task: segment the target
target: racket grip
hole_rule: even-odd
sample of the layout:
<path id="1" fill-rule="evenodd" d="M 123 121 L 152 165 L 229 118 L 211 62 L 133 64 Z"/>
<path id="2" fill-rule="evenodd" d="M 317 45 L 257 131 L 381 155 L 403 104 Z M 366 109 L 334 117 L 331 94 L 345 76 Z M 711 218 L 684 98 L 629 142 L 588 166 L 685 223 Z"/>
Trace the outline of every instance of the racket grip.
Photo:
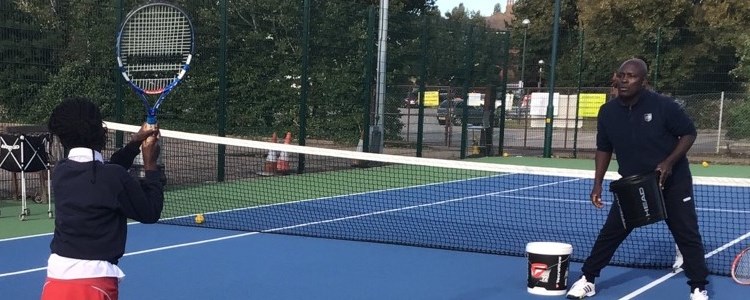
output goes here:
<path id="1" fill-rule="evenodd" d="M 146 123 L 151 127 L 149 128 L 153 128 L 156 123 L 157 123 L 155 111 L 151 110 L 147 116 L 146 121 Z"/>

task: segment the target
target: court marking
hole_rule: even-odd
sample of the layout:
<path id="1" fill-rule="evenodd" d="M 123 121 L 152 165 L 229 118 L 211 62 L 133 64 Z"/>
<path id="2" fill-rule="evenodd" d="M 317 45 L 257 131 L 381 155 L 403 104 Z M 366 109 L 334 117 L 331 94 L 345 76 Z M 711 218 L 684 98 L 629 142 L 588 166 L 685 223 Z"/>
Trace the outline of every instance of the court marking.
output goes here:
<path id="1" fill-rule="evenodd" d="M 634 291 L 627 295 L 618 299 L 620 300 L 629 300 L 658 285 L 664 282 L 674 276 L 682 272 L 684 270 L 680 268 L 677 271 L 671 272 Z M 750 237 L 750 232 L 748 232 L 743 235 L 739 237 L 704 255 L 705 258 L 707 259 Z"/>
<path id="2" fill-rule="evenodd" d="M 570 182 L 580 180 L 579 178 L 546 183 L 534 186 L 530 186 L 479 195 L 475 195 L 450 199 L 441 201 L 403 207 L 343 217 L 299 224 L 281 227 L 255 232 L 247 232 L 239 234 L 216 238 L 172 245 L 131 252 L 124 254 L 124 257 L 160 251 L 192 246 L 242 237 L 254 235 L 260 233 L 268 233 L 302 227 L 328 223 L 339 221 L 359 218 L 376 215 L 438 205 L 482 197 L 542 187 Z M 38 268 L 28 269 L 19 271 L 4 273 L 0 273 L 0 278 L 29 273 L 46 270 L 46 267 L 40 267 Z"/>
<path id="3" fill-rule="evenodd" d="M 589 178 L 575 178 L 570 179 L 490 193 L 475 195 L 416 205 L 402 207 L 331 219 L 293 225 L 269 229 L 257 232 L 250 232 L 204 240 L 160 247 L 126 253 L 124 257 L 198 245 L 254 235 L 261 233 L 269 233 L 291 229 L 365 217 L 370 216 L 443 204 L 489 196 L 494 197 L 534 200 L 581 203 L 586 203 L 590 201 L 584 200 L 518 196 L 508 196 L 503 194 L 588 179 Z M 355 193 L 350 194 L 307 199 L 242 208 L 212 212 L 207 214 L 255 209 L 275 206 L 290 205 L 298 203 L 314 201 L 321 201 L 360 195 L 373 194 L 399 190 L 470 181 L 513 175 L 518 173 L 507 173 L 498 175 L 463 179 L 410 186 Z M 657 286 L 683 271 L 681 268 L 676 271 L 669 273 L 619 299 L 629 300 Z M 750 231 L 734 240 L 708 253 L 703 257 L 708 258 L 750 237 Z M 0 278 L 46 270 L 46 267 L 36 268 L 6 273 L 0 273 Z M 696 210 L 712 211 L 736 213 L 750 213 L 750 211 L 702 208 L 696 208 Z M 47 233 L 13 238 L 0 239 L 0 242 L 24 239 L 51 235 L 53 233 Z M 167 220 L 187 217 L 191 215 L 181 216 L 162 219 Z M 141 224 L 137 222 L 131 222 L 127 225 Z M 611 201 L 606 201 L 605 205 L 611 205 Z"/>

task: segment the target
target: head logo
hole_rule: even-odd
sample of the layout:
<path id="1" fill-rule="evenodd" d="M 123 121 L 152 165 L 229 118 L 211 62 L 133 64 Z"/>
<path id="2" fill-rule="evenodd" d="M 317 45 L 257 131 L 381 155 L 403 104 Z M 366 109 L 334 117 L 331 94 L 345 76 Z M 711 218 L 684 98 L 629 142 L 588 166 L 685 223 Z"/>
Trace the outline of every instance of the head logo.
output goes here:
<path id="1" fill-rule="evenodd" d="M 652 119 L 652 114 L 650 113 L 646 113 L 645 115 L 644 113 L 644 117 L 643 115 L 645 121 L 648 122 L 650 122 Z"/>

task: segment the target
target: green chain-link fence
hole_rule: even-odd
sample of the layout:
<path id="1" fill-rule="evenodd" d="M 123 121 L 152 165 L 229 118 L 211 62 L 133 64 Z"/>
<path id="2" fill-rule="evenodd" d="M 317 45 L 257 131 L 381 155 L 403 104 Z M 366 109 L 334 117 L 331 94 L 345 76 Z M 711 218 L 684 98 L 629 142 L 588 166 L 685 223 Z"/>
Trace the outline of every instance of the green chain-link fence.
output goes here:
<path id="1" fill-rule="evenodd" d="M 488 28 L 484 19 L 455 14 L 448 18 L 427 7 L 408 7 L 410 2 L 393 1 L 389 11 L 388 50 L 384 72 L 385 94 L 378 96 L 378 8 L 369 1 L 339 1 L 295 0 L 238 2 L 198 0 L 173 1 L 187 9 L 197 29 L 197 53 L 187 79 L 170 94 L 160 112 L 162 128 L 268 140 L 272 133 L 292 132 L 295 143 L 354 150 L 359 139 L 364 136 L 365 150 L 378 148 L 370 132 L 382 125 L 384 152 L 427 157 L 460 157 L 490 155 L 542 155 L 544 141 L 544 116 L 549 93 L 548 80 L 551 36 L 529 33 L 518 18 L 505 25 L 514 30 Z M 690 155 L 747 158 L 749 131 L 746 86 L 731 74 L 740 62 L 735 50 L 720 41 L 726 34 L 722 28 L 686 28 L 658 27 L 638 31 L 566 25 L 561 31 L 555 92 L 557 105 L 552 134 L 552 153 L 562 156 L 583 156 L 593 151 L 597 106 L 610 99 L 611 75 L 623 60 L 637 55 L 649 62 L 651 85 L 656 90 L 677 97 L 695 120 L 701 132 Z M 108 120 L 136 124 L 143 122 L 143 108 L 135 96 L 127 89 L 114 65 L 114 35 L 125 14 L 143 1 L 115 0 L 103 3 L 91 0 L 73 1 L 0 1 L 0 79 L 5 83 L 0 90 L 0 127 L 43 124 L 53 106 L 65 97 L 82 95 L 94 99 L 102 108 Z M 441 110 L 440 103 L 456 103 L 459 98 L 470 105 L 465 109 L 449 105 Z M 549 26 L 549 22 L 534 20 L 534 26 Z"/>

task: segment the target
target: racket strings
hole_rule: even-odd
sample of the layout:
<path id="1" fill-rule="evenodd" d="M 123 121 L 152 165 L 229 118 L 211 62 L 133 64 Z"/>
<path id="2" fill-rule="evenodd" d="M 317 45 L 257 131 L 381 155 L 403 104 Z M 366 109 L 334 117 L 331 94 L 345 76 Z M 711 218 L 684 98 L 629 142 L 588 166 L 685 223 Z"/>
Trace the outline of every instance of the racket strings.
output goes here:
<path id="1" fill-rule="evenodd" d="M 174 7 L 163 5 L 152 5 L 139 10 L 126 21 L 121 38 L 121 59 L 124 70 L 133 83 L 148 92 L 155 93 L 162 91 L 183 71 L 183 67 L 187 64 L 192 52 L 192 29 L 188 18 L 180 11 Z"/>
<path id="2" fill-rule="evenodd" d="M 733 276 L 737 280 L 743 282 L 741 283 L 750 284 L 750 251 L 746 251 L 741 255 L 740 255 L 735 263 L 733 272 Z"/>

